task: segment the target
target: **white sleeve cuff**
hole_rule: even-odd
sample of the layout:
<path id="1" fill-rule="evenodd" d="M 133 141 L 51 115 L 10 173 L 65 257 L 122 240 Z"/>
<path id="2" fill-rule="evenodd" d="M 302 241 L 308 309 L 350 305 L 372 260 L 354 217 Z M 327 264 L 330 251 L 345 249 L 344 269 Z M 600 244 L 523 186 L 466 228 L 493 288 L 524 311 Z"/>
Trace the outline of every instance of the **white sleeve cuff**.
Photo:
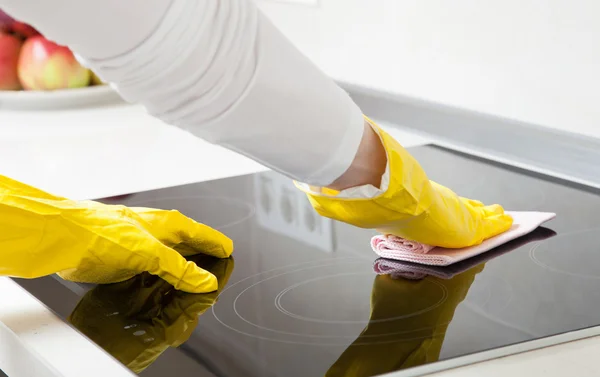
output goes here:
<path id="1" fill-rule="evenodd" d="M 386 168 L 383 175 L 382 175 L 380 187 L 378 188 L 372 185 L 364 185 L 353 187 L 337 192 L 333 192 L 330 190 L 324 190 L 322 185 L 311 185 L 301 182 L 296 182 L 296 184 L 306 192 L 313 195 L 352 199 L 369 199 L 377 197 L 386 192 L 389 186 L 390 178 L 390 169 L 389 158 L 386 164 Z M 376 126 L 371 128 L 379 135 L 379 131 Z"/>

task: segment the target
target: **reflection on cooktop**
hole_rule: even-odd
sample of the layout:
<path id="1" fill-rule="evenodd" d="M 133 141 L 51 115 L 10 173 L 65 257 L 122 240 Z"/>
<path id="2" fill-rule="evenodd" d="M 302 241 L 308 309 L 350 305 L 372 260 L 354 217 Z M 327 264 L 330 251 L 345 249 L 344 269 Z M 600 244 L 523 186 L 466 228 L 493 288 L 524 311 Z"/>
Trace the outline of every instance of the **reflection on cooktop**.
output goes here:
<path id="1" fill-rule="evenodd" d="M 365 325 L 365 319 L 370 316 L 369 298 L 373 277 L 371 270 L 360 260 L 350 258 L 345 260 L 297 265 L 267 272 L 242 280 L 226 288 L 219 298 L 220 304 L 212 309 L 216 319 L 224 326 L 240 334 L 259 339 L 283 343 L 319 346 L 345 346 L 356 337 L 355 327 Z M 445 286 L 437 281 L 432 280 L 424 283 L 429 296 L 392 311 L 386 316 L 375 319 L 371 318 L 370 323 L 390 323 L 398 321 L 405 323 L 407 319 L 419 316 L 444 304 L 448 295 Z M 402 332 L 388 331 L 367 337 L 360 345 L 391 343 L 406 340 L 398 334 L 415 333 L 420 329 L 408 328 Z M 270 309 L 266 314 L 253 309 L 254 305 Z M 342 288 L 353 285 L 357 288 L 350 290 Z M 257 290 L 263 294 L 253 294 L 252 289 Z M 260 291 L 260 284 L 269 285 Z M 343 310 L 347 306 L 352 306 L 352 310 Z"/>
<path id="2" fill-rule="evenodd" d="M 72 325 L 137 374 L 142 372 L 170 347 L 176 347 L 188 340 L 204 312 L 214 304 L 218 296 L 219 291 L 206 294 L 190 294 L 176 290 L 162 279 L 147 273 L 143 273 L 125 282 L 98 286 L 88 291 L 81 299 L 67 319 Z M 233 270 L 233 258 L 220 259 L 204 256 L 198 256 L 189 258 L 216 276 L 221 287 L 226 285 Z"/>
<path id="3" fill-rule="evenodd" d="M 374 231 L 355 228 L 316 216 L 305 197 L 288 180 L 270 172 L 133 194 L 111 201 L 127 205 L 174 209 L 226 233 L 235 243 L 233 259 L 220 261 L 200 256 L 194 257 L 198 264 L 214 271 L 224 283 L 215 294 L 193 295 L 178 292 L 159 279 L 145 273 L 123 283 L 94 287 L 62 281 L 57 277 L 17 281 L 76 328 L 141 376 L 238 376 L 251 377 L 372 376 L 395 371 L 405 371 L 420 365 L 437 365 L 439 361 L 600 324 L 600 255 L 594 239 L 594 215 L 600 208 L 597 192 L 489 163 L 433 147 L 424 147 L 411 150 L 432 179 L 466 196 L 489 203 L 501 203 L 508 210 L 540 210 L 557 213 L 558 217 L 529 235 L 473 259 L 442 268 L 415 265 L 378 259 L 368 245 Z"/>

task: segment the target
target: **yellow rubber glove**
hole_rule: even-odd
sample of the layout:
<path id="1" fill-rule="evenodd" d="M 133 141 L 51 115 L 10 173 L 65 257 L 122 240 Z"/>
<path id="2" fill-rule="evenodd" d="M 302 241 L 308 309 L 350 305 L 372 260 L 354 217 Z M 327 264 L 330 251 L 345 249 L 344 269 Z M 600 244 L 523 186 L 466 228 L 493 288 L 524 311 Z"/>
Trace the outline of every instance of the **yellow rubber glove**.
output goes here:
<path id="1" fill-rule="evenodd" d="M 76 328 L 137 374 L 141 372 L 149 366 L 169 347 L 176 347 L 187 341 L 197 325 L 199 317 L 216 302 L 219 293 L 225 287 L 235 265 L 232 258 L 220 259 L 204 256 L 193 256 L 192 260 L 215 275 L 218 280 L 219 290 L 211 293 L 201 294 L 191 294 L 174 290 L 173 286 L 152 275 L 144 273 L 124 282 L 108 285 L 100 285 L 87 292 L 70 315 L 68 319 Z"/>
<path id="2" fill-rule="evenodd" d="M 448 280 L 429 276 L 422 280 L 393 279 L 390 275 L 380 275 L 376 277 L 373 286 L 371 300 L 371 315 L 369 323 L 355 341 L 338 359 L 327 372 L 326 377 L 365 377 L 384 374 L 437 361 L 440 353 L 447 329 L 453 318 L 457 306 L 464 300 L 475 277 L 484 267 L 483 263 Z M 432 306 L 439 297 L 439 305 Z"/>
<path id="3" fill-rule="evenodd" d="M 389 185 L 383 194 L 373 198 L 343 198 L 337 193 L 330 190 L 311 190 L 300 184 L 296 186 L 306 192 L 311 203 L 318 213 L 324 216 L 359 227 L 373 229 L 385 234 L 393 234 L 411 240 L 431 245 L 449 248 L 460 248 L 480 244 L 484 240 L 509 230 L 512 224 L 512 218 L 498 205 L 485 206 L 481 202 L 459 197 L 449 189 L 429 180 L 425 172 L 415 159 L 393 138 L 375 125 L 372 121 L 368 120 L 379 135 L 387 154 L 389 174 Z"/>
<path id="4" fill-rule="evenodd" d="M 113 283 L 126 280 L 142 272 L 147 271 L 164 279 L 179 289 L 195 293 L 210 292 L 217 289 L 217 280 L 212 274 L 187 261 L 183 256 L 202 253 L 221 258 L 229 257 L 233 249 L 232 241 L 220 232 L 186 217 L 179 212 L 101 204 L 93 201 L 73 201 L 53 195 L 0 175 L 0 275 L 27 278 L 34 278 L 56 273 L 68 280 L 87 283 Z"/>

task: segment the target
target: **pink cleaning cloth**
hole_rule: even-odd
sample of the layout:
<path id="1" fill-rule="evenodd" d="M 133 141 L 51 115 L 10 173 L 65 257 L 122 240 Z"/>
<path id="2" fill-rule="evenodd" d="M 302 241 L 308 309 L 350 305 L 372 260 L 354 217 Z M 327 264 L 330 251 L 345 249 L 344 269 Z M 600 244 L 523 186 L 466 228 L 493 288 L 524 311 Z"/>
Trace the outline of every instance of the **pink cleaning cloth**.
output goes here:
<path id="1" fill-rule="evenodd" d="M 414 280 L 419 280 L 429 276 L 433 276 L 442 279 L 450 279 L 476 266 L 513 251 L 531 243 L 545 240 L 550 238 L 556 236 L 556 232 L 547 228 L 539 227 L 530 233 L 513 240 L 493 249 L 481 254 L 448 266 L 431 266 L 396 260 L 382 258 L 378 258 L 374 263 L 373 268 L 374 272 L 379 275 L 389 275 L 395 279 L 400 278 Z"/>
<path id="2" fill-rule="evenodd" d="M 426 245 L 408 241 L 399 237 L 391 235 L 379 235 L 372 238 L 371 245 L 376 254 L 383 258 L 403 261 L 426 265 L 439 266 L 445 266 L 453 264 L 486 252 L 510 241 L 530 233 L 544 223 L 556 217 L 556 213 L 534 212 L 510 212 L 506 212 L 513 217 L 513 225 L 509 230 L 501 234 L 486 240 L 479 245 L 460 249 L 451 249 Z"/>
<path id="3" fill-rule="evenodd" d="M 403 238 L 390 235 L 386 235 L 384 236 L 377 236 L 372 239 L 372 247 L 374 248 L 385 247 L 385 249 L 401 251 L 406 253 L 427 254 L 436 247 L 429 245 L 407 240 Z"/>

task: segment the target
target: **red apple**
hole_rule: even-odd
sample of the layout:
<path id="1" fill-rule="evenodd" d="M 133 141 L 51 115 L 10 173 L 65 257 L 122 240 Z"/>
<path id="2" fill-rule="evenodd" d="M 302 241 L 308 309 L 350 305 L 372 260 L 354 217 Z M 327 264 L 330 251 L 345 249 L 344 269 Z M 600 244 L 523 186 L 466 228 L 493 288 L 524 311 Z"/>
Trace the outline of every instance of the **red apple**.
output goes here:
<path id="1" fill-rule="evenodd" d="M 33 36 L 40 35 L 40 34 L 36 29 L 29 25 L 25 23 L 17 21 L 15 21 L 9 26 L 11 31 L 25 38 L 28 38 Z"/>
<path id="2" fill-rule="evenodd" d="M 26 38 L 40 34 L 37 30 L 30 25 L 16 20 L 9 15 L 4 12 L 0 9 L 0 31 L 9 32 L 15 33 L 24 38 Z"/>
<path id="3" fill-rule="evenodd" d="M 91 71 L 80 65 L 70 50 L 66 46 L 61 46 L 38 35 L 27 39 L 23 45 L 19 59 L 18 66 L 18 74 L 23 87 L 28 90 L 51 90 L 71 88 L 79 88 L 88 86 L 91 78 Z"/>
<path id="4" fill-rule="evenodd" d="M 0 90 L 18 90 L 22 88 L 18 77 L 17 67 L 22 43 L 20 39 L 10 34 L 0 32 Z"/>

